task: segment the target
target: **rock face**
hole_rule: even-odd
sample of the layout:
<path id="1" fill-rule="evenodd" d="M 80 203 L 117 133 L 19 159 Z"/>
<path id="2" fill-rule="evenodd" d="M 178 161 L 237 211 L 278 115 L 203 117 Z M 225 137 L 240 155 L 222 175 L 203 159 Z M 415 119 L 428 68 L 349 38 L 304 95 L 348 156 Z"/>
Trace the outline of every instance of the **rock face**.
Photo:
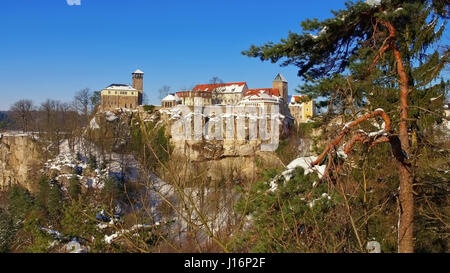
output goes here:
<path id="1" fill-rule="evenodd" d="M 25 135 L 2 135 L 0 138 L 0 190 L 5 190 L 15 184 L 19 184 L 31 191 L 33 191 L 33 183 L 36 179 L 34 177 L 42 163 L 42 154 L 38 144 L 32 137 Z"/>
<path id="2" fill-rule="evenodd" d="M 226 157 L 216 160 L 205 161 L 200 163 L 207 167 L 208 171 L 208 175 L 211 179 L 216 180 L 226 177 L 234 181 L 253 181 L 264 168 L 275 168 L 277 167 L 282 168 L 282 163 L 274 153 L 270 152 L 261 152 L 257 151 L 251 155 L 253 156 L 248 156 Z"/>

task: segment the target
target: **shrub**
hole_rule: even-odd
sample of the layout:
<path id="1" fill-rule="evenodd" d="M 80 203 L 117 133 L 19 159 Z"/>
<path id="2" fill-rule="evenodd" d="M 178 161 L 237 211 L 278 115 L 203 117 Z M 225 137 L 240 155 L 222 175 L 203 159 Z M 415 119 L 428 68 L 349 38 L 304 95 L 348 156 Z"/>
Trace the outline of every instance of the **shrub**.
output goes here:
<path id="1" fill-rule="evenodd" d="M 149 112 L 153 112 L 155 108 L 155 106 L 153 105 L 144 105 L 143 108 L 143 110 Z"/>

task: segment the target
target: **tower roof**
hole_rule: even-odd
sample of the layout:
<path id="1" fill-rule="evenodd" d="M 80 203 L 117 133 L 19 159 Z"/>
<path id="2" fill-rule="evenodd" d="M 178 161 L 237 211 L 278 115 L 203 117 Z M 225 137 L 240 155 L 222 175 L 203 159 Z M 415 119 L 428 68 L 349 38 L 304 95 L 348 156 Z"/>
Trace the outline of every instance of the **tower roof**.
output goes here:
<path id="1" fill-rule="evenodd" d="M 138 69 L 134 72 L 132 73 L 134 74 L 144 74 L 144 72 L 139 69 Z"/>
<path id="2" fill-rule="evenodd" d="M 279 74 L 275 77 L 274 82 L 287 82 L 287 81 L 282 74 Z"/>

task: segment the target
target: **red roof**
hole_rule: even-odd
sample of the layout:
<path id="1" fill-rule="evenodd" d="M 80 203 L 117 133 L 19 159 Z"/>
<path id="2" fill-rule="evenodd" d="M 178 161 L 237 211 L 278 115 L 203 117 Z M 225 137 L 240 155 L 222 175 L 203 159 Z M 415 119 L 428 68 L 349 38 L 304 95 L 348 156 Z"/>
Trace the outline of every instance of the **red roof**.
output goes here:
<path id="1" fill-rule="evenodd" d="M 223 83 L 209 84 L 205 84 L 197 85 L 191 90 L 194 91 L 210 91 L 210 92 L 219 87 L 229 86 L 234 85 L 242 86 L 246 84 L 246 82 L 233 82 L 231 83 Z"/>
<path id="2" fill-rule="evenodd" d="M 305 97 L 303 96 L 305 95 L 293 95 L 292 97 L 294 98 L 295 102 L 299 103 L 301 98 Z"/>
<path id="3" fill-rule="evenodd" d="M 243 97 L 253 95 L 258 95 L 262 91 L 266 94 L 279 97 L 279 89 L 273 88 L 261 88 L 257 89 L 247 89 Z"/>

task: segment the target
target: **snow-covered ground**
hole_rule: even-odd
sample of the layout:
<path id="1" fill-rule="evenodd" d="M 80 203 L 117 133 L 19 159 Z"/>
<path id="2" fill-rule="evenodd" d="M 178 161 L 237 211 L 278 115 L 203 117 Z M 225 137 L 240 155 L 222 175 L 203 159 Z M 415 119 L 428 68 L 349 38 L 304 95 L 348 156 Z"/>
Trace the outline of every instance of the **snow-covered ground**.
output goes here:
<path id="1" fill-rule="evenodd" d="M 136 159 L 131 155 L 123 155 L 115 153 L 106 154 L 102 154 L 100 150 L 94 145 L 84 140 L 80 140 L 75 143 L 73 150 L 70 148 L 68 140 L 63 140 L 59 147 L 59 154 L 54 158 L 47 161 L 44 165 L 44 170 L 54 170 L 59 172 L 57 179 L 64 178 L 70 179 L 73 174 L 67 171 L 79 167 L 83 170 L 88 169 L 88 159 L 90 154 L 96 157 L 98 167 L 87 175 L 85 171 L 82 175 L 78 175 L 78 177 L 84 186 L 88 188 L 102 188 L 103 186 L 102 178 L 111 175 L 119 175 L 124 174 L 126 179 L 130 181 L 135 181 L 138 179 L 140 166 Z M 105 162 L 106 168 L 100 170 L 101 162 Z"/>

